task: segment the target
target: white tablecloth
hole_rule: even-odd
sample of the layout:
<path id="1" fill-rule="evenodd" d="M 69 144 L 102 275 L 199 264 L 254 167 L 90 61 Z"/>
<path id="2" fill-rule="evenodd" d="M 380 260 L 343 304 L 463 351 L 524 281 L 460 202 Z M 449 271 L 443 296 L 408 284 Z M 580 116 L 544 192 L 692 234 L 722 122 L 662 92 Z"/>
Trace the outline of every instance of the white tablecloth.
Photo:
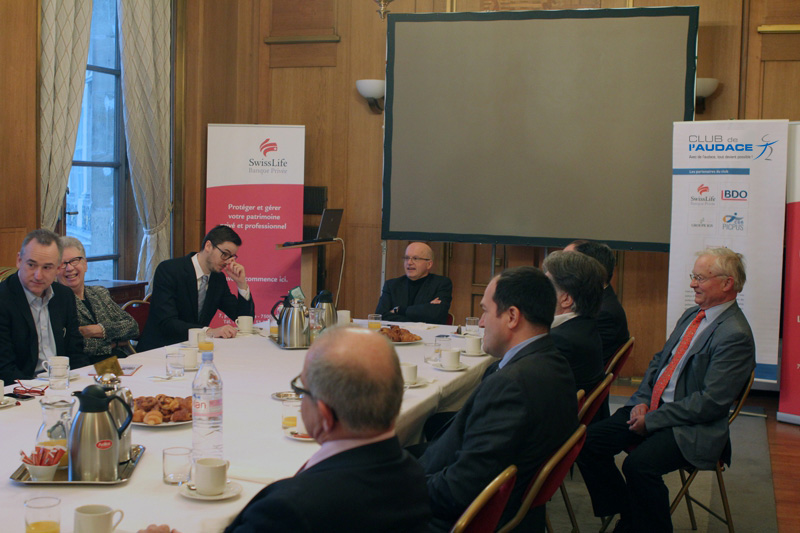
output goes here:
<path id="1" fill-rule="evenodd" d="M 192 436 L 191 425 L 172 427 L 132 428 L 132 443 L 146 446 L 146 450 L 130 480 L 125 484 L 110 486 L 23 485 L 8 479 L 20 464 L 19 450 L 32 451 L 42 416 L 38 400 L 25 401 L 19 406 L 0 409 L 0 475 L 0 498 L 3 510 L 1 530 L 24 531 L 24 500 L 39 495 L 52 495 L 61 498 L 61 533 L 72 532 L 74 508 L 87 504 L 104 504 L 124 510 L 125 516 L 118 531 L 135 531 L 151 523 L 167 523 L 185 533 L 219 530 L 219 523 L 234 516 L 270 480 L 292 476 L 318 448 L 317 443 L 291 441 L 283 435 L 280 424 L 281 404 L 269 397 L 272 392 L 290 390 L 289 383 L 301 370 L 307 350 L 282 350 L 265 336 L 254 335 L 230 339 L 215 339 L 215 363 L 223 379 L 224 391 L 224 454 L 232 462 L 228 476 L 243 486 L 242 495 L 232 499 L 212 502 L 191 500 L 180 496 L 178 487 L 162 483 L 162 449 L 173 446 L 191 447 Z M 396 429 L 402 444 L 415 443 L 426 417 L 437 411 L 458 409 L 478 383 L 491 357 L 461 357 L 469 369 L 462 372 L 443 372 L 424 363 L 425 345 L 419 344 L 396 346 L 400 361 L 417 363 L 419 376 L 432 381 L 430 385 L 406 390 Z M 132 376 L 121 379 L 135 396 L 162 394 L 189 397 L 194 373 L 187 372 L 186 377 L 177 381 L 154 382 L 149 376 L 165 374 L 164 358 L 166 350 L 162 348 L 128 357 L 124 362 L 144 365 Z M 430 342 L 435 335 L 453 332 L 453 326 L 404 325 Z M 94 381 L 88 375 L 91 368 L 78 370 L 81 377 L 70 384 L 72 390 L 80 390 Z M 452 338 L 452 348 L 463 348 L 463 338 Z M 14 387 L 7 384 L 6 393 Z"/>

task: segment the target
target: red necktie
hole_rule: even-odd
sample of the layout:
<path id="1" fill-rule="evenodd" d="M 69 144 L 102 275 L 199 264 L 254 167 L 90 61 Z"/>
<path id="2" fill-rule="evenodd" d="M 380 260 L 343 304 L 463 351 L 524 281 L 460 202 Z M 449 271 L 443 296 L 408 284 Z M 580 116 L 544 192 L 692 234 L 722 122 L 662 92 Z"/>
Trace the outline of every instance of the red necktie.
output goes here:
<path id="1" fill-rule="evenodd" d="M 653 389 L 650 405 L 650 411 L 657 409 L 663 392 L 669 383 L 674 372 L 687 350 L 701 322 L 705 316 L 705 311 L 701 310 L 696 316 L 691 323 L 684 334 L 673 357 L 657 381 Z"/>

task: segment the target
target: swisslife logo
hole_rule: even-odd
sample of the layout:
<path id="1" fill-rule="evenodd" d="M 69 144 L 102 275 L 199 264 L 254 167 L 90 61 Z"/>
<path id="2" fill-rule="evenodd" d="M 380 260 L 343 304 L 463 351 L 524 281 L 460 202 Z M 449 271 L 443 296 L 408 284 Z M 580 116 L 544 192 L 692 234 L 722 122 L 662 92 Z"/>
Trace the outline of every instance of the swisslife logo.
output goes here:
<path id="1" fill-rule="evenodd" d="M 690 195 L 690 205 L 701 207 L 711 207 L 715 206 L 717 198 L 714 194 L 710 193 L 710 187 L 704 184 L 700 184 Z"/>
<path id="2" fill-rule="evenodd" d="M 249 173 L 260 173 L 283 174 L 287 173 L 288 161 L 284 158 L 276 157 L 269 155 L 273 152 L 278 152 L 279 148 L 278 143 L 270 138 L 267 138 L 259 144 L 259 152 L 265 157 L 263 158 L 252 158 L 248 159 Z"/>

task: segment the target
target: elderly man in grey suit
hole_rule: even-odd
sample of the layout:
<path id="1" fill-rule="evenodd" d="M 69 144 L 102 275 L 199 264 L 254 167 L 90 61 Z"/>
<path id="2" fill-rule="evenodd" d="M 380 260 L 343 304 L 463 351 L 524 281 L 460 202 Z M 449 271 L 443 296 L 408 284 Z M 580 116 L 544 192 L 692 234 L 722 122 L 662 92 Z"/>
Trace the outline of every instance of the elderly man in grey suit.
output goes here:
<path id="1" fill-rule="evenodd" d="M 745 283 L 745 272 L 741 256 L 725 248 L 713 248 L 699 253 L 690 277 L 696 305 L 682 315 L 662 350 L 654 356 L 639 388 L 626 404 L 609 418 L 589 427 L 586 443 L 577 461 L 591 495 L 595 516 L 622 515 L 614 531 L 655 532 L 672 531 L 669 507 L 669 492 L 661 476 L 682 467 L 713 469 L 729 442 L 727 417 L 729 408 L 746 384 L 755 365 L 755 345 L 750 327 L 735 299 Z M 616 454 L 635 445 L 623 463 L 621 475 L 613 460 Z"/>

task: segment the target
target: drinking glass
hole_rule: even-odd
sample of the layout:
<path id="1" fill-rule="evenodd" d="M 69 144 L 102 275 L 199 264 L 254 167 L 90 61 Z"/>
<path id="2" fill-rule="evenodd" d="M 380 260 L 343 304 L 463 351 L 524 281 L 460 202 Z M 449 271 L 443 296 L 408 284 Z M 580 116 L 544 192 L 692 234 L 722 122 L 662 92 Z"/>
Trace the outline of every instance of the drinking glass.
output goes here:
<path id="1" fill-rule="evenodd" d="M 368 314 L 368 325 L 369 329 L 377 330 L 381 330 L 381 319 L 382 315 L 378 314 Z"/>
<path id="2" fill-rule="evenodd" d="M 180 377 L 184 376 L 185 369 L 184 358 L 185 357 L 183 353 L 168 353 L 166 356 L 166 374 L 170 377 Z"/>
<path id="3" fill-rule="evenodd" d="M 467 317 L 465 323 L 465 333 L 468 334 L 478 336 L 479 334 L 479 317 Z"/>
<path id="4" fill-rule="evenodd" d="M 301 408 L 302 400 L 284 400 L 282 403 L 282 413 L 281 420 L 283 429 L 292 428 L 297 426 L 298 420 L 301 415 Z"/>
<path id="5" fill-rule="evenodd" d="M 35 497 L 26 500 L 24 504 L 25 508 L 25 519 L 26 533 L 60 533 L 60 499 L 55 497 Z"/>
<path id="6" fill-rule="evenodd" d="M 164 483 L 173 485 L 188 482 L 190 478 L 191 467 L 192 463 L 192 450 L 187 447 L 170 447 L 164 449 L 162 453 L 163 461 L 163 479 Z"/>

